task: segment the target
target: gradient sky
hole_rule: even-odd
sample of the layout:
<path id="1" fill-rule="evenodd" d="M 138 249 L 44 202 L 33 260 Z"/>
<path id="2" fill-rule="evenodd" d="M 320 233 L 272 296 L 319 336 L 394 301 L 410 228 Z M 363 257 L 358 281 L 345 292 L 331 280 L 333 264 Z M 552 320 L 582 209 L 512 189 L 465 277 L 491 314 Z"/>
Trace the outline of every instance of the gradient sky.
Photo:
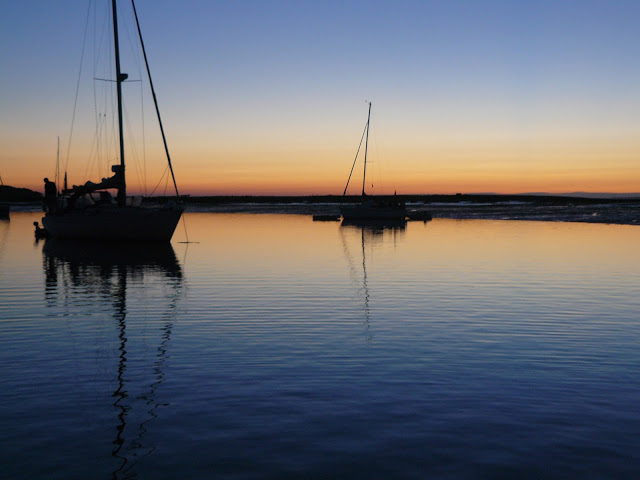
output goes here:
<path id="1" fill-rule="evenodd" d="M 138 0 L 137 8 L 181 194 L 342 194 L 366 120 L 367 100 L 373 101 L 367 189 L 370 193 L 542 192 L 640 192 L 640 2 L 634 1 L 198 1 Z M 5 184 L 42 190 L 42 177 L 55 175 L 57 136 L 61 143 L 61 164 L 65 165 L 87 12 L 91 18 L 88 38 L 96 38 L 91 30 L 109 4 L 102 0 L 90 11 L 88 0 L 19 1 L 0 0 L 0 174 Z M 164 169 L 155 132 L 149 99 L 144 102 L 146 157 L 126 154 L 130 191 L 152 191 Z M 93 140 L 96 115 L 92 99 L 79 99 L 68 164 L 70 183 L 99 178 L 84 165 Z M 133 81 L 143 76 L 129 54 L 130 2 L 122 2 L 123 69 Z M 141 100 L 128 101 L 143 83 L 132 82 L 124 86 L 132 126 Z M 352 193 L 358 193 L 362 182 L 361 166 L 354 174 Z M 95 72 L 83 75 L 91 93 Z M 84 66 L 94 63 L 91 52 L 85 54 Z M 107 153 L 104 161 L 113 163 L 115 154 Z M 140 173 L 145 162 L 147 176 Z"/>

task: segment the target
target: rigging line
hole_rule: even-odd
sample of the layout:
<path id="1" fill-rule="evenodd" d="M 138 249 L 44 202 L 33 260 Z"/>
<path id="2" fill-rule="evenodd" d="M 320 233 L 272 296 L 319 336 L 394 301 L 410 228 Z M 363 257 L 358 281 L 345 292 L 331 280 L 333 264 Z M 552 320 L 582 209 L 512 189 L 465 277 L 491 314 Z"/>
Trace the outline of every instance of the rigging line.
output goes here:
<path id="1" fill-rule="evenodd" d="M 85 169 L 82 178 L 87 178 L 93 169 L 93 165 L 94 161 L 98 161 L 99 157 L 99 153 L 100 131 L 100 125 L 102 116 L 101 112 L 96 119 L 96 131 L 91 145 L 89 149 L 88 158 L 87 162 L 85 164 Z M 95 157 L 94 154 L 94 148 L 95 150 Z"/>
<path id="2" fill-rule="evenodd" d="M 146 157 L 146 137 L 145 120 L 144 97 L 144 92 L 143 83 L 144 82 L 140 81 L 140 102 L 141 118 L 142 140 L 142 150 L 143 172 L 143 193 L 146 197 L 147 193 L 147 180 Z M 138 63 L 139 74 L 142 79 L 142 73 L 140 70 L 140 65 Z"/>
<path id="3" fill-rule="evenodd" d="M 102 53 L 105 43 L 107 47 L 107 56 L 112 57 L 111 43 L 106 41 L 106 33 L 110 25 L 110 16 L 105 2 L 100 28 L 98 28 L 98 4 L 93 10 L 93 29 L 94 33 L 93 48 L 93 89 L 94 115 L 96 119 L 95 153 L 92 146 L 90 155 L 91 163 L 87 165 L 86 175 L 95 168 L 99 177 L 104 174 L 103 167 L 106 172 L 106 177 L 110 176 L 108 169 L 111 156 L 109 140 L 109 133 L 115 131 L 107 129 L 107 113 L 109 109 L 109 100 L 111 100 L 111 111 L 114 111 L 113 102 L 113 88 L 102 88 L 98 91 L 96 79 L 100 65 L 99 59 L 103 58 Z M 107 65 L 108 72 L 101 68 L 101 73 L 108 77 L 112 76 L 113 66 L 111 62 L 102 65 Z M 98 112 L 98 104 L 103 112 Z"/>
<path id="4" fill-rule="evenodd" d="M 146 137 L 145 126 L 144 103 L 144 94 L 143 87 L 141 81 L 140 86 L 141 117 L 142 137 L 142 147 L 143 169 L 143 190 L 145 197 L 147 194 L 147 180 L 146 157 Z"/>
<path id="5" fill-rule="evenodd" d="M 167 176 L 166 178 L 164 190 L 163 195 L 166 196 L 168 188 L 168 183 L 169 177 Z"/>
<path id="6" fill-rule="evenodd" d="M 88 6 L 84 32 L 83 37 L 83 43 L 80 64 L 78 74 L 76 90 L 73 110 L 70 134 L 69 135 L 69 140 L 67 148 L 67 157 L 65 161 L 65 172 L 67 169 L 68 165 L 72 139 L 73 133 L 73 127 L 75 122 L 75 118 L 78 98 L 82 68 L 83 63 L 84 59 L 87 35 L 89 20 L 89 16 L 91 9 L 91 1 L 89 1 L 89 6 Z"/>
<path id="7" fill-rule="evenodd" d="M 157 189 L 158 189 L 164 178 L 167 173 L 167 171 L 169 167 L 167 166 L 164 171 L 162 175 L 155 188 L 154 188 L 149 196 L 153 196 L 155 193 Z"/>
<path id="8" fill-rule="evenodd" d="M 59 197 L 60 194 L 60 177 L 59 179 L 60 173 L 59 163 L 60 143 L 60 139 L 58 135 L 57 140 L 57 149 L 56 166 L 55 181 L 57 192 L 56 192 Z M 0 178 L 0 184 L 1 182 L 1 176 Z"/>
<path id="9" fill-rule="evenodd" d="M 121 157 L 119 147 L 119 129 L 117 125 L 117 113 L 118 109 L 117 104 L 117 94 L 113 88 L 107 90 L 108 98 L 104 101 L 110 100 L 111 104 L 111 109 L 109 117 L 111 121 L 111 126 L 109 132 L 111 138 L 108 138 L 106 144 L 108 158 L 113 157 L 119 161 Z M 115 68 L 109 61 L 109 67 L 111 72 L 115 73 L 111 70 Z"/>
<path id="10" fill-rule="evenodd" d="M 104 110 L 109 112 L 109 116 L 105 112 L 104 135 L 104 157 L 103 161 L 108 169 L 111 164 L 112 158 L 118 163 L 120 159 L 119 140 L 119 129 L 116 123 L 118 111 L 116 93 L 117 88 L 105 88 L 103 92 Z M 112 5 L 110 6 L 105 3 L 103 15 L 103 24 L 100 41 L 100 51 L 106 46 L 105 58 L 110 59 L 102 65 L 107 67 L 104 72 L 108 78 L 116 78 L 114 62 L 110 61 L 115 57 L 115 50 L 114 43 L 110 41 L 110 30 L 112 26 L 113 16 Z M 107 126 L 106 118 L 110 119 L 110 126 Z M 107 172 L 107 177 L 111 174 Z"/>
<path id="11" fill-rule="evenodd" d="M 133 158 L 139 180 L 143 178 L 143 172 L 140 165 L 139 157 L 135 142 L 133 141 L 134 137 L 133 130 L 128 112 L 126 105 L 123 105 L 124 117 L 126 122 L 127 130 L 130 140 L 128 143 L 131 149 L 130 153 Z"/>
<path id="12" fill-rule="evenodd" d="M 131 58 L 134 62 L 137 68 L 138 73 L 141 79 L 142 77 L 142 67 L 139 56 L 137 50 L 137 44 L 134 40 L 135 36 L 135 31 L 133 34 L 130 27 L 130 18 L 127 14 L 126 18 L 121 19 L 122 31 L 123 29 L 126 36 L 127 41 L 127 46 L 131 55 Z M 121 7 L 120 12 L 124 11 Z"/>
<path id="13" fill-rule="evenodd" d="M 95 123 L 95 133 L 89 156 L 90 161 L 92 159 L 94 144 L 95 148 L 96 161 L 100 166 L 100 146 L 102 130 L 102 113 L 98 113 L 98 106 L 97 97 L 98 99 L 97 85 L 95 79 L 97 72 L 97 51 L 99 51 L 99 43 L 96 41 L 98 37 L 97 20 L 97 5 L 94 9 L 93 21 L 93 30 L 94 34 L 93 45 L 93 73 L 94 81 L 92 82 L 94 115 Z M 89 169 L 89 163 L 86 168 Z M 86 173 L 83 178 L 87 177 Z"/>
<path id="14" fill-rule="evenodd" d="M 186 216 L 182 215 L 182 220 L 185 233 L 186 242 L 179 242 L 182 243 L 188 243 L 186 244 L 193 243 L 200 243 L 198 242 L 190 242 L 189 239 L 185 218 L 185 217 Z M 186 258 L 186 251 L 185 253 L 185 260 Z"/>
<path id="15" fill-rule="evenodd" d="M 105 37 L 107 31 L 110 26 L 110 18 L 108 13 L 108 5 L 105 3 L 102 14 L 102 22 L 100 33 L 98 33 L 98 5 L 94 10 L 94 75 L 97 70 L 98 64 L 98 59 L 101 58 L 103 48 L 106 43 L 108 46 L 108 54 L 111 54 L 110 43 L 106 41 Z M 109 62 L 109 70 L 111 73 L 111 62 Z"/>
<path id="16" fill-rule="evenodd" d="M 146 157 L 146 142 L 144 110 L 144 87 L 142 79 L 143 68 L 141 64 L 139 55 L 135 47 L 136 45 L 134 41 L 135 33 L 132 33 L 130 26 L 130 22 L 124 21 L 120 24 L 122 24 L 128 41 L 127 44 L 131 52 L 132 59 L 134 60 L 138 75 L 140 79 L 138 80 L 127 80 L 127 82 L 140 82 L 140 102 L 142 129 L 142 174 L 138 173 L 143 184 L 143 189 L 145 196 L 147 193 L 147 180 Z"/>
<path id="17" fill-rule="evenodd" d="M 108 148 L 103 149 L 102 146 L 103 141 L 108 141 L 107 117 L 107 113 L 100 113 L 99 124 L 97 135 L 92 144 L 89 160 L 85 173 L 84 178 L 87 178 L 94 174 L 98 178 L 105 177 L 109 177 L 110 155 Z"/>
<path id="18" fill-rule="evenodd" d="M 96 131 L 89 152 L 89 160 L 86 165 L 84 174 L 83 178 L 89 177 L 90 173 L 93 169 L 94 160 L 98 167 L 98 173 L 100 173 L 100 144 L 103 128 L 103 115 L 101 112 L 96 118 Z"/>
<path id="19" fill-rule="evenodd" d="M 94 116 L 96 129 L 94 138 L 94 142 L 97 144 L 96 151 L 96 156 L 99 162 L 99 156 L 98 152 L 99 150 L 100 134 L 99 127 L 100 118 L 98 117 L 96 95 L 96 83 L 95 81 L 91 83 L 93 87 L 94 109 Z M 96 68 L 95 59 L 94 60 L 94 68 L 93 72 L 95 77 Z M 90 159 L 93 148 L 93 143 L 90 152 Z M 95 50 L 95 38 L 94 40 L 94 52 Z"/>
<path id="20" fill-rule="evenodd" d="M 355 166 L 364 137 L 366 131 L 367 129 L 368 123 L 368 121 L 363 130 L 363 132 L 359 146 L 349 175 L 348 180 L 343 193 L 343 196 L 345 196 L 347 191 L 348 186 Z"/>
<path id="21" fill-rule="evenodd" d="M 385 184 L 385 178 L 383 174 L 382 155 L 381 157 L 378 141 L 377 135 L 377 131 L 375 128 L 372 134 L 373 139 L 373 143 L 375 170 L 377 177 L 376 181 L 379 185 L 379 194 L 384 194 L 386 185 Z"/>
<path id="22" fill-rule="evenodd" d="M 383 194 L 390 195 L 390 189 L 397 191 L 397 185 L 395 182 L 395 177 L 389 167 L 390 164 L 388 160 L 389 157 L 388 150 L 385 146 L 384 135 L 382 145 L 380 142 L 377 131 L 384 131 L 387 129 L 374 129 L 372 134 L 373 136 L 373 140 L 377 162 L 376 166 L 378 178 L 378 182 L 380 185 L 380 193 Z"/>
<path id="23" fill-rule="evenodd" d="M 368 142 L 370 127 L 370 118 L 371 106 L 371 102 L 368 102 L 369 105 L 366 132 L 365 150 L 364 157 L 363 183 L 362 190 L 362 197 L 366 196 L 365 190 L 366 172 L 367 160 Z"/>
<path id="24" fill-rule="evenodd" d="M 149 65 L 139 23 L 134 0 L 131 0 L 132 5 L 137 28 L 146 68 L 150 87 L 155 106 L 164 145 L 170 171 L 172 177 L 178 203 L 180 203 L 180 198 L 171 160 L 164 130 L 160 114 L 157 100 L 150 72 Z"/>

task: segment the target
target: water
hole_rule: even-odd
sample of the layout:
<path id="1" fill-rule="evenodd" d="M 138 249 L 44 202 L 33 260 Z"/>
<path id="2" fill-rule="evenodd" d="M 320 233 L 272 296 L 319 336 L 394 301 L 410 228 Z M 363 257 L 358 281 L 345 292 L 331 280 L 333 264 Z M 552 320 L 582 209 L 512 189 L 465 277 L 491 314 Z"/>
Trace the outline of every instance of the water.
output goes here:
<path id="1" fill-rule="evenodd" d="M 96 249 L 74 244 L 32 241 L 36 213 L 14 212 L 10 222 L 0 222 L 0 478 L 123 478 L 154 479 L 191 478 L 272 479 L 293 478 L 580 478 L 637 478 L 640 473 L 640 256 L 640 228 L 631 226 L 477 220 L 439 220 L 410 223 L 405 228 L 369 229 L 311 220 L 309 216 L 194 213 L 185 215 L 191 244 L 178 243 L 186 238 L 181 225 L 169 248 Z"/>

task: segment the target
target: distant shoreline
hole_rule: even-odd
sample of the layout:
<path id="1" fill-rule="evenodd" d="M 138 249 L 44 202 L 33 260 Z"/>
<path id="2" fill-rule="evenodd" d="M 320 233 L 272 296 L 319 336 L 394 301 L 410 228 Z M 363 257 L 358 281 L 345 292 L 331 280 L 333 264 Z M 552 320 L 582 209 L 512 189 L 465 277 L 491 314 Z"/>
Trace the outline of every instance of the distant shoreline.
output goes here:
<path id="1" fill-rule="evenodd" d="M 543 221 L 595 223 L 630 225 L 640 225 L 640 197 L 622 198 L 603 198 L 539 195 L 459 194 L 461 195 L 400 195 L 393 197 L 405 201 L 409 210 L 429 212 L 434 218 Z M 360 196 L 330 196 L 214 196 L 185 198 L 187 205 L 187 211 L 196 212 L 293 214 L 305 215 L 328 214 L 335 215 L 339 214 L 339 205 L 346 202 L 352 203 L 362 201 Z"/>
<path id="2" fill-rule="evenodd" d="M 435 218 L 569 222 L 598 223 L 628 225 L 640 225 L 640 196 L 607 198 L 573 196 L 528 194 L 516 195 L 484 194 L 460 194 L 456 195 L 399 195 L 394 198 L 406 201 L 408 209 L 420 212 L 427 211 Z M 305 196 L 242 196 L 182 196 L 188 212 L 280 214 L 312 215 L 321 214 L 338 215 L 340 204 L 362 201 L 360 196 L 319 195 Z M 35 211 L 41 209 L 41 202 L 12 202 L 13 211 Z M 159 202 L 169 201 L 171 197 L 154 197 Z"/>
<path id="3" fill-rule="evenodd" d="M 375 198 L 393 198 L 410 203 L 459 203 L 463 202 L 480 203 L 525 202 L 543 205 L 553 205 L 615 203 L 636 203 L 640 206 L 640 194 L 602 194 L 610 196 L 596 196 L 596 194 L 586 194 L 582 197 L 578 194 L 557 195 L 543 194 L 413 194 L 409 195 L 376 195 Z M 250 203 L 266 204 L 273 203 L 307 203 L 311 204 L 328 203 L 338 204 L 359 202 L 363 198 L 359 195 L 290 195 L 284 196 L 270 195 L 266 196 L 252 195 L 220 195 L 218 196 L 186 196 L 182 197 L 190 204 L 206 204 L 215 205 L 219 204 Z"/>

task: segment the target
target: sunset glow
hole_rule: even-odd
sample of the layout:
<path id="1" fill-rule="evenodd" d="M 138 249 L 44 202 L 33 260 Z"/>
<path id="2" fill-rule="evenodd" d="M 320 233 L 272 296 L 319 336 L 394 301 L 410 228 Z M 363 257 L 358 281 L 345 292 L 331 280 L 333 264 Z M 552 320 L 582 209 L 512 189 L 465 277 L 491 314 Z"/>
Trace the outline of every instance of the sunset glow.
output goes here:
<path id="1" fill-rule="evenodd" d="M 366 120 L 367 100 L 373 103 L 366 190 L 376 194 L 408 194 L 564 192 L 640 192 L 640 65 L 638 58 L 640 5 L 636 2 L 469 2 L 359 2 L 175 2 L 138 0 L 137 6 L 180 192 L 193 195 L 342 195 Z M 0 59 L 0 175 L 6 185 L 42 190 L 42 177 L 55 175 L 57 137 L 61 144 L 61 166 L 68 167 L 70 184 L 108 176 L 109 166 L 119 160 L 105 133 L 101 140 L 107 148 L 100 155 L 101 166 L 87 167 L 98 128 L 91 96 L 99 78 L 109 77 L 109 70 L 88 73 L 89 84 L 79 97 L 73 136 L 70 132 L 86 17 L 91 28 L 101 25 L 104 5 L 71 1 L 47 2 L 7 2 L 0 17 L 4 45 Z M 126 53 L 123 61 L 132 81 L 124 86 L 127 103 L 127 135 L 143 137 L 126 154 L 129 193 L 171 193 L 149 95 L 137 98 L 144 75 L 132 53 Z M 127 2 L 123 2 L 122 34 L 124 43 L 133 32 Z M 360 157 L 348 192 L 358 194 L 362 187 L 362 166 Z M 88 36 L 84 65 L 92 65 L 100 44 Z M 109 113 L 102 114 L 105 127 L 113 120 Z"/>

